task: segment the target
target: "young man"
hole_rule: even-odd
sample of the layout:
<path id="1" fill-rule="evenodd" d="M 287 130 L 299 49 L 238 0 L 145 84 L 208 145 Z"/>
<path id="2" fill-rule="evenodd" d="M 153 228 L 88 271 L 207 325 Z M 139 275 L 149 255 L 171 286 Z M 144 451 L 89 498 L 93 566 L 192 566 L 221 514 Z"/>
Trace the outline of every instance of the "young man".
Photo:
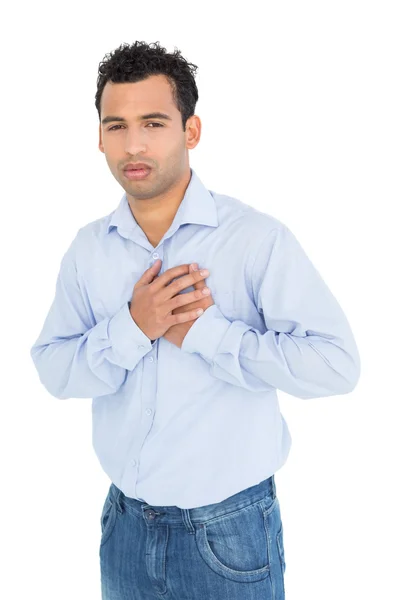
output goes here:
<path id="1" fill-rule="evenodd" d="M 81 228 L 62 259 L 55 297 L 31 354 L 43 385 L 55 398 L 93 398 L 93 445 L 102 467 L 112 481 L 101 514 L 100 564 L 103 599 L 156 598 L 167 592 L 176 599 L 207 600 L 283 599 L 285 563 L 282 523 L 274 476 L 287 459 L 292 440 L 277 399 L 277 389 L 302 399 L 350 393 L 359 380 L 360 362 L 356 343 L 343 311 L 293 234 L 282 222 L 232 197 L 209 191 L 189 165 L 189 153 L 200 141 L 201 121 L 193 112 L 199 95 L 194 79 L 195 66 L 155 44 L 123 45 L 100 64 L 96 102 L 99 118 L 99 148 L 125 193 L 114 212 Z"/>

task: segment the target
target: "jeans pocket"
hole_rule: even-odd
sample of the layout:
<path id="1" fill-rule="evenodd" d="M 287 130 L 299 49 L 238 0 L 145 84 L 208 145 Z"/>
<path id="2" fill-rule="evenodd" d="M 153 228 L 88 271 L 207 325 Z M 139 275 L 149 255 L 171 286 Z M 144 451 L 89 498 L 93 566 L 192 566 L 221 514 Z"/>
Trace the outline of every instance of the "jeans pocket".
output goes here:
<path id="1" fill-rule="evenodd" d="M 110 536 L 114 528 L 117 514 L 115 501 L 111 495 L 110 490 L 105 500 L 100 521 L 101 523 L 101 538 L 100 545 L 103 546 Z"/>
<path id="2" fill-rule="evenodd" d="M 196 531 L 196 541 L 199 552 L 204 560 L 213 571 L 230 580 L 240 582 L 252 582 L 259 581 L 268 577 L 270 570 L 270 560 L 268 538 L 263 511 L 260 503 L 258 502 L 231 513 L 211 520 L 199 525 Z"/>

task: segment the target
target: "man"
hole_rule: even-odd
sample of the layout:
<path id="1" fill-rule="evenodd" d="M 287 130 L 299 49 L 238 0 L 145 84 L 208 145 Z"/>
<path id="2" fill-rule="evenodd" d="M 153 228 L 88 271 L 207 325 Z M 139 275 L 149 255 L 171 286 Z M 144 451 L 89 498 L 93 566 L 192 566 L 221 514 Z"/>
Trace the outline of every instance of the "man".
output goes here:
<path id="1" fill-rule="evenodd" d="M 359 380 L 360 362 L 356 344 L 344 313 L 293 234 L 282 222 L 238 200 L 206 189 L 190 165 L 188 152 L 200 143 L 201 120 L 193 111 L 198 97 L 192 66 L 177 53 L 169 54 L 161 47 L 140 42 L 121 46 L 100 65 L 96 105 L 99 115 L 99 148 L 125 193 L 115 211 L 81 228 L 62 259 L 53 303 L 31 354 L 43 385 L 55 398 L 93 397 L 93 444 L 102 467 L 112 481 L 101 514 L 100 564 L 103 599 L 151 599 L 168 592 L 170 598 L 198 600 L 284 599 L 285 561 L 282 522 L 273 474 L 286 462 L 292 440 L 277 400 L 277 389 L 302 399 L 350 393 Z"/>

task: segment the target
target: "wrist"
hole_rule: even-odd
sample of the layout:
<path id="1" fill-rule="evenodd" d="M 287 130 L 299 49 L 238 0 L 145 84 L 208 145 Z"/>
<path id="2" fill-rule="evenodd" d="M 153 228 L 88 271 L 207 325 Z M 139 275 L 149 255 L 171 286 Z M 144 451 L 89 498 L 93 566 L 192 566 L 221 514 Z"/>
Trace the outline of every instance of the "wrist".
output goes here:
<path id="1" fill-rule="evenodd" d="M 132 317 L 132 314 L 130 310 L 131 305 L 131 301 L 128 301 L 128 305 L 129 311 L 131 314 Z M 150 340 L 152 344 L 155 342 L 157 338 L 153 340 Z"/>

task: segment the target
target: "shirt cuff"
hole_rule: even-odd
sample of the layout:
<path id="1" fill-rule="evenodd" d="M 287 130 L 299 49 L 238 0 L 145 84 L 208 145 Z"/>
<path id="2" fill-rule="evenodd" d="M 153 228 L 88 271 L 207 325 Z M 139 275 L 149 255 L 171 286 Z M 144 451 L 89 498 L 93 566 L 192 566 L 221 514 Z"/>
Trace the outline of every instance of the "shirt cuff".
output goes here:
<path id="1" fill-rule="evenodd" d="M 184 338 L 181 347 L 182 351 L 190 353 L 199 353 L 207 362 L 211 363 L 218 351 L 218 348 L 223 338 L 232 324 L 222 313 L 215 303 L 205 310 L 203 314 L 195 320 L 193 324 Z"/>
<path id="2" fill-rule="evenodd" d="M 129 370 L 133 370 L 141 358 L 152 349 L 153 345 L 150 340 L 139 327 L 131 316 L 128 303 L 125 303 L 117 313 L 109 320 L 108 333 L 111 344 L 119 365 Z"/>

